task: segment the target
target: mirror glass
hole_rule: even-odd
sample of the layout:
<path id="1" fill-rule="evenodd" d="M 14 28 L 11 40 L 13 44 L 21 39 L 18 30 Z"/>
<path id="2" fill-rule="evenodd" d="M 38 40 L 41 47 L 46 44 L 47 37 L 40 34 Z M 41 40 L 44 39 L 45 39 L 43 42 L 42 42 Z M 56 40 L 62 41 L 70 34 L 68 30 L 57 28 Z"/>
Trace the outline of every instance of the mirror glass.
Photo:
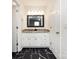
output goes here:
<path id="1" fill-rule="evenodd" d="M 44 15 L 27 15 L 27 27 L 44 27 Z"/>

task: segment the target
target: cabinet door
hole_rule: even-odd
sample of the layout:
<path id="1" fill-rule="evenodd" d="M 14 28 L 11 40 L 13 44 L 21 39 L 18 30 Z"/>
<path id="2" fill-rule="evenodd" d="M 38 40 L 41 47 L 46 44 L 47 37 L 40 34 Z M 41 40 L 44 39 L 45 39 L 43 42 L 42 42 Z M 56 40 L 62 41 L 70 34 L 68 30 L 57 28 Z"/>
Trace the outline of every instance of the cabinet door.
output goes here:
<path id="1" fill-rule="evenodd" d="M 23 33 L 22 38 L 22 47 L 48 47 L 49 45 L 49 34 L 45 33 Z"/>

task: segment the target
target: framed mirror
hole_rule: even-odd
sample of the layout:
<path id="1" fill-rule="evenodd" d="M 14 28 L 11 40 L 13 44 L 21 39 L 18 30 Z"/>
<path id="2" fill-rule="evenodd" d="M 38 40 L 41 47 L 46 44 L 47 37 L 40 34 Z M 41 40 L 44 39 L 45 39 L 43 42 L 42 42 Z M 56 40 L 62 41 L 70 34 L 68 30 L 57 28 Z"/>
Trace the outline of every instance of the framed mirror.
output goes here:
<path id="1" fill-rule="evenodd" d="M 27 15 L 27 27 L 44 27 L 44 15 Z"/>

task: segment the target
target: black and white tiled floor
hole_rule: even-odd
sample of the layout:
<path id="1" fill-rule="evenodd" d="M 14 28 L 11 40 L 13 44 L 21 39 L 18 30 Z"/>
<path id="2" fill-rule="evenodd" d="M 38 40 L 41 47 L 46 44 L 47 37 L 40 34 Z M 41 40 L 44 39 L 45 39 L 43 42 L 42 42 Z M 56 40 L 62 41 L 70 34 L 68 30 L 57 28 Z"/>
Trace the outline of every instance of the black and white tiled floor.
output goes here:
<path id="1" fill-rule="evenodd" d="M 23 48 L 22 51 L 21 50 L 18 54 L 17 52 L 15 56 L 15 54 L 12 54 L 12 59 L 56 59 L 56 57 L 55 56 L 49 48 Z"/>

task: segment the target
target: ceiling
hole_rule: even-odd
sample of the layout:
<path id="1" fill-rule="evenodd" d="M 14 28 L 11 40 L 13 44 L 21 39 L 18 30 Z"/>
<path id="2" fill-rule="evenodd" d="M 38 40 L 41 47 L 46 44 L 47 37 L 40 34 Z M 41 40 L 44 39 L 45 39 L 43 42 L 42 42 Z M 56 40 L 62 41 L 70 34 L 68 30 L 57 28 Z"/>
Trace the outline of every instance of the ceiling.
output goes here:
<path id="1" fill-rule="evenodd" d="M 22 3 L 23 3 L 25 9 L 30 8 L 34 7 L 32 8 L 38 8 L 43 9 L 41 8 L 48 9 L 52 9 L 50 10 L 54 9 L 55 6 L 57 1 L 59 0 L 20 0 L 21 2 Z"/>
<path id="2" fill-rule="evenodd" d="M 60 0 L 13 0 L 15 3 L 16 1 L 20 3 L 18 4 L 22 7 L 21 8 L 25 13 L 29 10 L 32 11 L 30 10 L 35 10 L 33 11 L 38 10 L 36 11 L 40 10 L 41 11 L 42 10 L 47 13 L 50 12 L 51 13 L 55 13 L 60 9 L 58 9 L 60 4 L 59 3 Z"/>
<path id="3" fill-rule="evenodd" d="M 53 6 L 56 2 L 56 0 L 21 0 L 22 4 L 23 3 L 25 7 L 28 6 Z"/>

